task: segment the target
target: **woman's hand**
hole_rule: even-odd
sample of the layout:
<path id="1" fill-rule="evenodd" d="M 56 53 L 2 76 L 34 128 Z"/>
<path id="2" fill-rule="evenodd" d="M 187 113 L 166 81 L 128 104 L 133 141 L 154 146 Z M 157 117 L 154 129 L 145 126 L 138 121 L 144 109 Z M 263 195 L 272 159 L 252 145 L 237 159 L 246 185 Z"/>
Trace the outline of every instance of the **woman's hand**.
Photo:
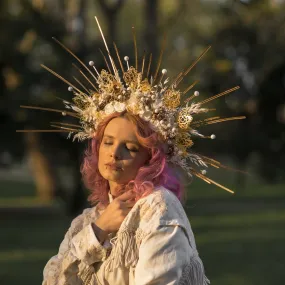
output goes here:
<path id="1" fill-rule="evenodd" d="M 99 218 L 92 225 L 96 235 L 101 241 L 104 240 L 107 235 L 112 232 L 116 232 L 120 228 L 121 224 L 129 212 L 135 204 L 134 197 L 135 199 L 135 193 L 131 190 L 124 193 L 118 197 L 113 200 L 107 207 Z"/>

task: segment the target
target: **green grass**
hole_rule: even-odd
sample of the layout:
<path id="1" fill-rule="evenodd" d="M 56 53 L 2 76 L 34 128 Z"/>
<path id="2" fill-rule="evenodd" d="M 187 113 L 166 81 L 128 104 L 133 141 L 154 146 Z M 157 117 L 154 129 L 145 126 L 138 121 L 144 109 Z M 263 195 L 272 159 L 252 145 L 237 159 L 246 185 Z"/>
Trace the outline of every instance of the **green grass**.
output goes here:
<path id="1" fill-rule="evenodd" d="M 236 193 L 233 195 L 213 186 L 197 180 L 190 185 L 186 210 L 195 235 L 198 250 L 206 268 L 206 273 L 212 284 L 227 285 L 259 285 L 282 284 L 285 278 L 284 263 L 285 249 L 284 245 L 285 237 L 285 194 L 285 185 L 263 185 L 256 180 L 250 179 L 245 189 L 236 189 Z M 54 203 L 49 206 L 55 208 L 59 216 L 38 215 L 36 211 L 34 216 L 28 216 L 15 214 L 0 220 L 1 233 L 0 238 L 0 276 L 1 284 L 8 285 L 20 284 L 34 285 L 41 284 L 43 268 L 50 257 L 56 254 L 59 246 L 70 223 L 70 219 L 58 210 L 59 204 Z M 24 185 L 18 185 L 13 182 L 9 185 L 6 181 L 5 191 L 1 193 L 0 204 L 0 209 L 6 208 L 17 205 L 27 208 L 40 205 L 38 200 L 34 198 L 34 189 Z M 234 185 L 232 176 L 215 176 L 217 181 L 232 188 Z"/>

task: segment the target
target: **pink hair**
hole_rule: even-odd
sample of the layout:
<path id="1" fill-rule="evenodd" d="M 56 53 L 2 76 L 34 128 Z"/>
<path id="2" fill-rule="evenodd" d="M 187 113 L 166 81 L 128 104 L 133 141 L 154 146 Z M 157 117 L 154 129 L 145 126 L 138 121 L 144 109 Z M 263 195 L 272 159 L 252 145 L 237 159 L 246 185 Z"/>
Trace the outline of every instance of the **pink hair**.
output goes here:
<path id="1" fill-rule="evenodd" d="M 141 119 L 139 116 L 133 115 L 125 111 L 121 113 L 116 112 L 104 119 L 99 125 L 97 129 L 96 135 L 91 141 L 86 151 L 83 163 L 81 169 L 83 180 L 86 186 L 91 192 L 88 199 L 93 205 L 98 202 L 105 207 L 109 201 L 108 195 L 109 187 L 108 181 L 100 174 L 98 167 L 98 161 L 99 149 L 104 133 L 105 128 L 111 120 L 117 117 L 123 117 L 129 120 L 136 126 L 135 131 L 138 140 L 141 145 L 149 150 L 150 158 L 147 165 L 143 166 L 139 169 L 135 178 L 125 185 L 120 185 L 118 190 L 122 193 L 130 189 L 134 190 L 136 194 L 136 201 L 152 193 L 157 186 L 163 186 L 174 193 L 181 202 L 183 189 L 182 184 L 166 161 L 166 156 L 163 150 L 163 144 L 156 132 L 151 129 L 149 123 Z"/>

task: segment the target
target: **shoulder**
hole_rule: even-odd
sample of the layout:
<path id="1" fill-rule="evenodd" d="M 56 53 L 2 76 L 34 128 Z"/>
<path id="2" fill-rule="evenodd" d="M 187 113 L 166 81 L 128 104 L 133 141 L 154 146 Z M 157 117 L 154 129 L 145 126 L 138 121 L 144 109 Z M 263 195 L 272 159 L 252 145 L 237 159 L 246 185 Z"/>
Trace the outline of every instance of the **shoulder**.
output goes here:
<path id="1" fill-rule="evenodd" d="M 71 225 L 69 231 L 72 237 L 75 235 L 91 222 L 92 220 L 96 219 L 99 214 L 100 214 L 99 210 L 97 206 L 92 207 L 88 208 L 87 208 L 83 210 L 82 214 L 81 214 L 72 220 Z"/>
<path id="2" fill-rule="evenodd" d="M 162 225 L 170 225 L 175 223 L 182 224 L 189 223 L 187 216 L 185 212 L 181 203 L 174 193 L 162 186 L 158 186 L 154 191 L 154 192 L 145 197 L 138 201 L 138 205 L 137 206 L 139 209 L 140 222 L 143 224 L 146 223 L 156 223 Z"/>

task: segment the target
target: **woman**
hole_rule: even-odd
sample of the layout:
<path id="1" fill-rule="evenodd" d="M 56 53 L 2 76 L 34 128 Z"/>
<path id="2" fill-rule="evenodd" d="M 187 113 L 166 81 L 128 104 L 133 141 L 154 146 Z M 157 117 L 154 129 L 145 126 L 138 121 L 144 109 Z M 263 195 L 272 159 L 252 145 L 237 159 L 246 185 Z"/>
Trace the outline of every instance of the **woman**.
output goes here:
<path id="1" fill-rule="evenodd" d="M 87 187 L 91 190 L 90 200 L 95 206 L 85 210 L 82 215 L 74 219 L 59 249 L 58 254 L 50 259 L 45 268 L 43 285 L 113 284 L 111 285 L 181 284 L 204 285 L 210 283 L 204 274 L 203 264 L 198 255 L 193 234 L 189 222 L 181 204 L 183 191 L 181 184 L 170 169 L 170 164 L 181 167 L 189 177 L 195 176 L 210 184 L 214 184 L 232 193 L 234 192 L 207 177 L 205 168 L 212 166 L 216 168 L 225 167 L 217 161 L 190 151 L 194 138 L 207 138 L 214 139 L 216 135 L 204 136 L 196 129 L 200 126 L 244 118 L 245 117 L 222 118 L 214 116 L 203 119 L 195 116 L 214 110 L 203 107 L 209 102 L 240 88 L 235 87 L 197 103 L 193 102 L 199 95 L 198 90 L 185 100 L 184 95 L 192 89 L 196 81 L 182 92 L 176 88 L 182 80 L 209 49 L 208 48 L 187 68 L 170 81 L 166 78 L 167 70 L 163 68 L 159 76 L 162 52 L 159 58 L 155 73 L 150 75 L 151 54 L 147 65 L 145 54 L 139 64 L 135 39 L 135 67 L 130 66 L 129 57 L 124 57 L 125 67 L 114 44 L 118 62 L 112 57 L 98 21 L 95 16 L 110 62 L 104 57 L 108 70 L 97 71 L 92 60 L 89 63 L 91 70 L 65 46 L 56 40 L 62 47 L 74 56 L 87 72 L 78 69 L 87 81 L 87 86 L 74 77 L 79 85 L 74 85 L 47 67 L 42 66 L 69 85 L 68 90 L 74 93 L 73 102 L 63 101 L 68 111 L 39 107 L 21 106 L 28 108 L 59 112 L 63 115 L 79 119 L 79 124 L 60 122 L 53 125 L 57 130 L 42 130 L 47 132 L 56 131 L 68 132 L 79 140 L 90 139 L 92 144 L 86 155 L 82 169 L 83 177 Z M 92 81 L 86 76 L 93 77 Z"/>
<path id="2" fill-rule="evenodd" d="M 202 285 L 208 283 L 202 264 L 197 252 L 193 234 L 186 215 L 179 200 L 182 195 L 182 188 L 178 180 L 172 175 L 167 163 L 162 142 L 156 132 L 150 128 L 149 123 L 134 115 L 125 111 L 114 113 L 101 122 L 83 163 L 82 172 L 86 185 L 92 190 L 89 200 L 93 203 L 100 201 L 96 206 L 85 210 L 80 216 L 74 219 L 59 249 L 58 254 L 50 259 L 45 268 L 43 285 L 67 284 L 71 285 L 84 284 L 116 284 L 120 285 L 129 284 L 185 284 Z"/>

